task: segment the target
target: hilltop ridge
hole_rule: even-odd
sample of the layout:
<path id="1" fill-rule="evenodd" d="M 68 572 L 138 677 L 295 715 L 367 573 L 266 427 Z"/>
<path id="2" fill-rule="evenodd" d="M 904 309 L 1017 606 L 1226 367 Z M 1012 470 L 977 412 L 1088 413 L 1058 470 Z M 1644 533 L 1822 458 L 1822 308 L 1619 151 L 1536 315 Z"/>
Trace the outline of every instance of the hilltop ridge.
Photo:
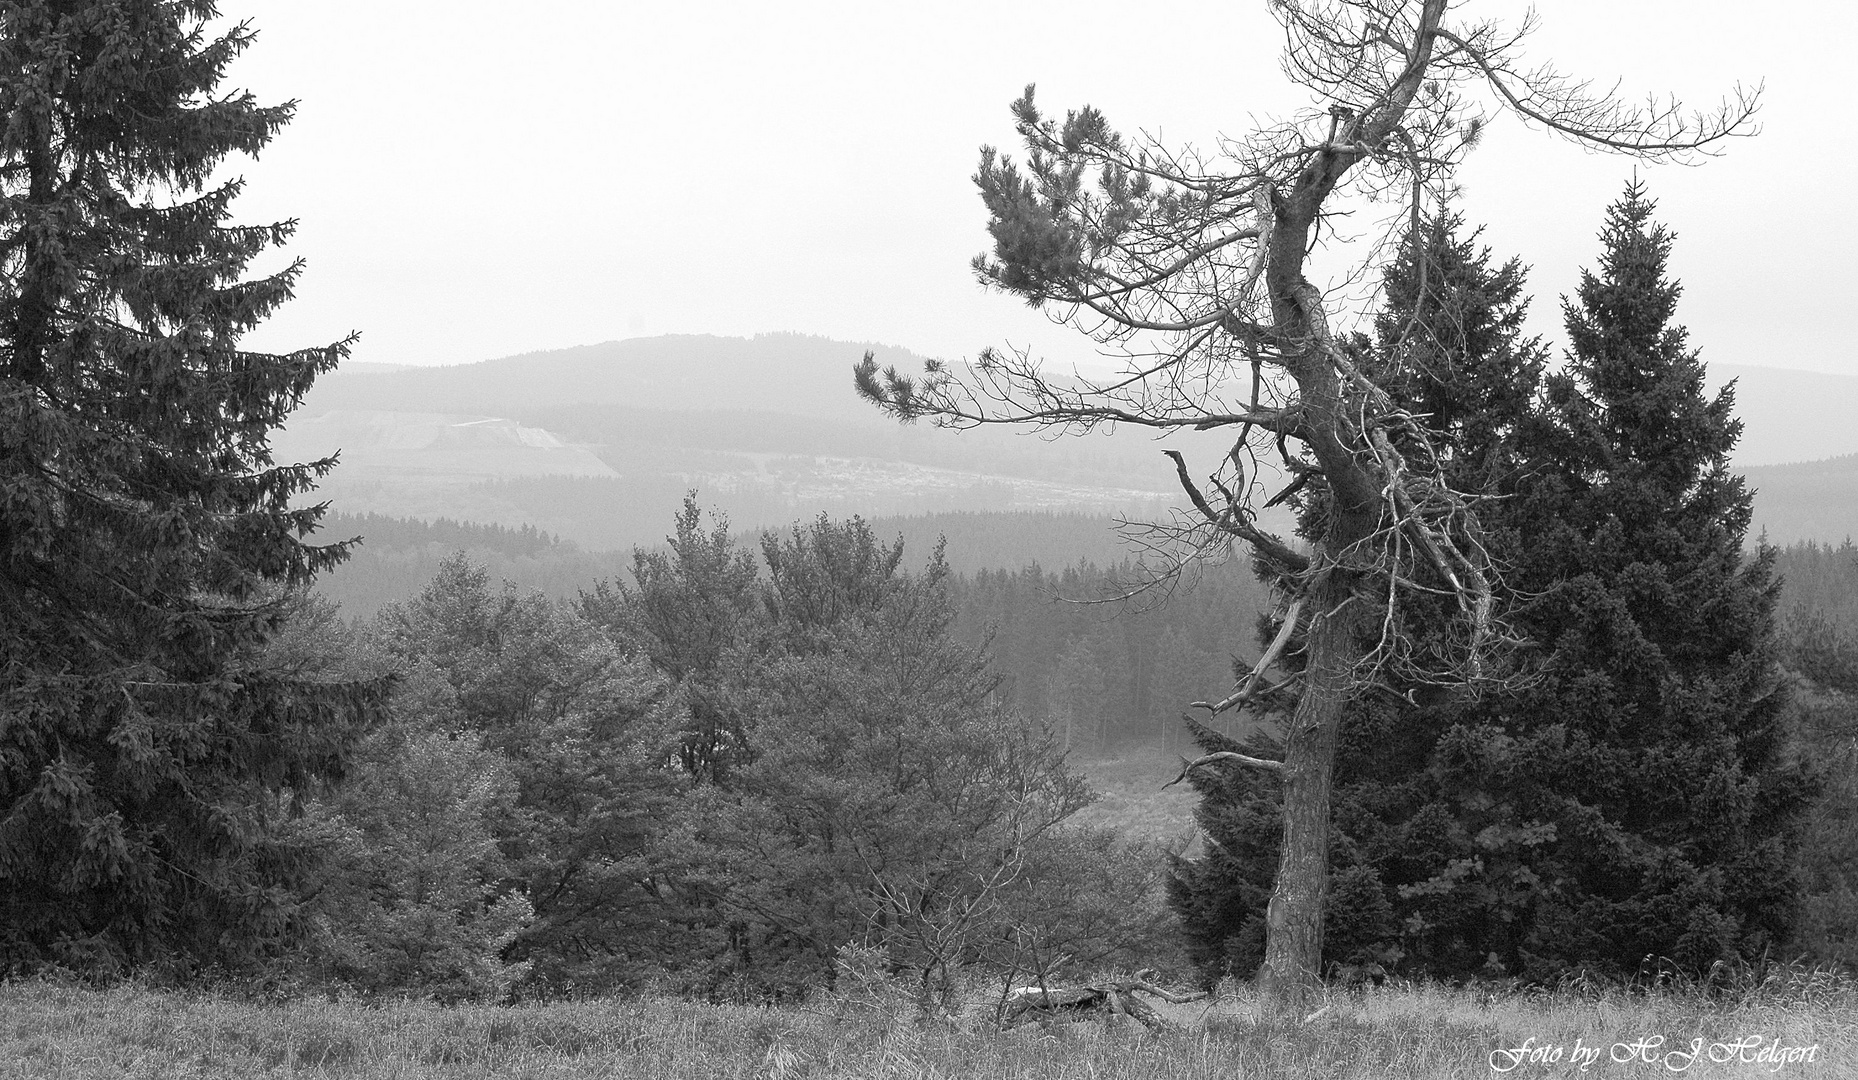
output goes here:
<path id="1" fill-rule="evenodd" d="M 904 370 L 921 370 L 922 358 L 898 347 L 789 333 L 748 338 L 684 335 L 638 338 L 439 367 L 352 365 L 322 377 L 274 444 L 280 459 L 309 460 L 341 449 L 343 462 L 318 493 L 345 513 L 440 518 L 547 529 L 594 551 L 658 542 L 666 516 L 691 489 L 743 528 L 777 527 L 818 514 L 915 515 L 961 510 L 1160 514 L 1181 500 L 1162 448 L 1182 449 L 1196 472 L 1209 470 L 1226 450 L 1227 434 L 1183 432 L 1159 439 L 1142 429 L 1101 430 L 1080 436 L 991 427 L 964 431 L 895 423 L 856 397 L 851 368 L 867 352 Z M 1712 386 L 1736 380 L 1737 412 L 1746 425 L 1736 461 L 1757 490 L 1756 527 L 1778 543 L 1809 539 L 1833 542 L 1858 532 L 1858 432 L 1845 418 L 1858 412 L 1858 378 L 1718 364 L 1709 370 Z M 1289 517 L 1279 514 L 1269 524 L 1287 530 Z"/>

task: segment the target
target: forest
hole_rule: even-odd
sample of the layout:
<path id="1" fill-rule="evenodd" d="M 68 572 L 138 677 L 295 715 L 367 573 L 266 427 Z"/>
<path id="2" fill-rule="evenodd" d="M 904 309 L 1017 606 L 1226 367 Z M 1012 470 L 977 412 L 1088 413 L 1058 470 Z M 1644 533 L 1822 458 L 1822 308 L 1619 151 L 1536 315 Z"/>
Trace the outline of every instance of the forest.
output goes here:
<path id="1" fill-rule="evenodd" d="M 1223 178 L 1086 108 L 1054 117 L 1028 87 L 1011 108 L 1024 157 L 984 149 L 975 177 L 993 242 L 972 273 L 1130 362 L 1122 376 L 1059 374 L 1012 348 L 905 371 L 870 354 L 841 375 L 876 418 L 1051 434 L 1034 463 L 1076 480 L 1138 456 L 1123 443 L 1067 458 L 1061 436 L 1112 428 L 1232 439 L 1139 446 L 1180 504 L 1148 521 L 967 506 L 905 518 L 826 513 L 746 532 L 660 468 L 664 543 L 593 552 L 532 525 L 344 512 L 317 496 L 340 459 L 277 460 L 269 439 L 357 339 L 272 354 L 241 343 L 297 292 L 302 263 L 264 261 L 296 227 L 234 225 L 224 159 L 262 150 L 296 111 L 220 85 L 255 32 L 205 3 L 82 0 L 12 5 L 0 25 L 0 307 L 0 1008 L 0 1048 L 47 1075 L 338 1070 L 541 1075 L 558 1066 L 692 1076 L 725 1059 L 731 1075 L 1005 1075 L 1385 1075 L 1485 1075 L 1525 1061 L 1538 1034 L 1602 1029 L 1615 1051 L 1656 1023 L 1737 1064 L 1800 1064 L 1858 1050 L 1858 551 L 1850 538 L 1768 545 L 1732 456 L 1742 434 L 1734 385 L 1715 390 L 1683 320 L 1675 234 L 1636 171 L 1604 209 L 1554 344 L 1529 330 L 1530 269 L 1467 221 L 1451 178 L 1483 120 L 1461 95 L 1491 87 L 1498 106 L 1581 144 L 1647 161 L 1685 160 L 1745 131 L 1757 101 L 1739 91 L 1713 112 L 1635 111 L 1558 76 L 1517 74 L 1513 39 L 1429 0 L 1276 5 L 1292 75 L 1330 104 L 1237 145 Z M 1311 279 L 1346 195 L 1395 207 L 1363 317 L 1351 321 Z M 654 422 L 587 407 L 567 419 L 605 438 L 603 469 L 654 453 Z M 555 472 L 535 492 L 585 503 L 603 473 Z M 1104 1020 L 1103 1037 L 1053 1034 L 1078 1018 Z"/>
<path id="2" fill-rule="evenodd" d="M 1012 978 L 1077 978 L 1104 967 L 1166 966 L 1189 982 L 1245 971 L 1226 943 L 1211 955 L 1180 885 L 1208 868 L 1113 828 L 1066 826 L 1091 797 L 1079 767 L 1141 749 L 1150 789 L 1165 783 L 1161 763 L 1190 747 L 1186 702 L 1214 698 L 1233 683 L 1235 658 L 1199 643 L 1255 640 L 1268 598 L 1247 568 L 1215 567 L 1163 603 L 1077 602 L 1114 596 L 1135 568 L 952 572 L 937 545 L 923 554 L 859 521 L 820 520 L 747 542 L 688 500 L 664 549 L 636 551 L 629 572 L 562 599 L 497 581 L 457 549 L 417 594 L 356 621 L 312 596 L 271 648 L 291 670 L 353 680 L 398 673 L 391 721 L 362 738 L 347 779 L 293 825 L 320 865 L 343 867 L 306 910 L 314 932 L 282 966 L 295 978 L 453 999 L 662 988 L 734 999 L 792 998 L 833 985 L 854 945 L 911 974 L 924 1006 L 953 992 L 952 972 L 979 969 Z M 1858 682 L 1858 549 L 1804 544 L 1772 554 L 1779 591 L 1773 646 L 1790 681 L 1789 756 L 1821 760 L 1827 783 L 1798 827 L 1800 921 L 1785 944 L 1825 963 L 1855 960 L 1850 737 Z M 549 539 L 512 530 L 444 531 L 441 538 L 533 553 Z M 1364 966 L 1345 928 L 1336 929 L 1338 973 Z M 1381 960 L 1413 938 L 1381 926 L 1370 944 Z M 1229 733 L 1270 741 L 1274 724 Z M 1250 875 L 1268 877 L 1270 861 L 1252 857 Z"/>

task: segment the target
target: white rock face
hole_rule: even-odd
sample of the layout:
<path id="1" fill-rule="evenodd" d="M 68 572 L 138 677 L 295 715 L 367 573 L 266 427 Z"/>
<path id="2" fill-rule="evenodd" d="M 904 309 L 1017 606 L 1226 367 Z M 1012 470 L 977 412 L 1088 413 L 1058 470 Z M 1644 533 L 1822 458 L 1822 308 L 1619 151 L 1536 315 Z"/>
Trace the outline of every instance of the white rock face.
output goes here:
<path id="1" fill-rule="evenodd" d="M 334 410 L 309 418 L 297 418 L 272 437 L 273 452 L 279 461 L 309 461 L 341 450 L 341 465 L 333 479 L 352 480 L 368 476 L 404 476 L 416 474 L 465 480 L 533 476 L 616 477 L 617 473 L 586 448 L 570 444 L 550 432 L 501 418 L 454 414 L 375 410 Z"/>

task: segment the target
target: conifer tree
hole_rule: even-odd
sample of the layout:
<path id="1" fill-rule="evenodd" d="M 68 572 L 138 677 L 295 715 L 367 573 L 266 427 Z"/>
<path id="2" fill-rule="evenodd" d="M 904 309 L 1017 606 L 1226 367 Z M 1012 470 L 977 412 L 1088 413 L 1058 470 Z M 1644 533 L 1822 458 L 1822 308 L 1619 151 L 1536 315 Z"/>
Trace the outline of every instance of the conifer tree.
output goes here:
<path id="1" fill-rule="evenodd" d="M 677 752 L 685 772 L 704 783 L 725 784 L 746 753 L 741 709 L 733 697 L 725 662 L 734 651 L 748 647 L 761 632 L 761 582 L 753 555 L 736 544 L 725 516 L 713 513 L 711 530 L 702 529 L 702 514 L 693 491 L 685 497 L 666 551 L 635 550 L 633 571 L 637 584 L 636 592 L 621 583 L 601 583 L 583 601 L 583 611 L 594 623 L 639 641 L 652 664 L 674 684 L 688 718 Z"/>
<path id="2" fill-rule="evenodd" d="M 1514 495 L 1525 473 L 1530 438 L 1539 427 L 1534 404 L 1546 358 L 1541 343 L 1523 335 L 1525 270 L 1515 258 L 1497 266 L 1455 213 L 1415 223 L 1383 275 L 1383 306 L 1372 337 L 1351 342 L 1362 367 L 1411 407 L 1432 434 L 1443 474 L 1455 488 L 1483 499 L 1484 542 L 1500 564 L 1507 546 L 1501 507 Z M 1444 809 L 1429 761 L 1439 738 L 1463 707 L 1465 695 L 1408 680 L 1353 700 L 1341 730 L 1324 938 L 1325 967 L 1332 971 L 1392 966 L 1402 955 L 1397 915 L 1412 907 L 1396 888 L 1417 878 L 1403 865 L 1426 841 L 1405 831 L 1416 815 L 1421 830 Z M 1208 843 L 1200 858 L 1173 860 L 1167 886 L 1171 905 L 1180 919 L 1189 956 L 1209 979 L 1229 972 L 1246 975 L 1264 959 L 1264 914 L 1278 857 L 1280 786 L 1271 778 L 1196 769 L 1186 775 L 1202 798 L 1195 816 Z M 1453 620 L 1450 600 L 1414 598 L 1401 614 L 1403 637 L 1416 650 L 1435 649 Z M 1267 738 L 1238 739 L 1194 723 L 1194 739 L 1205 752 L 1275 758 L 1278 747 Z"/>
<path id="3" fill-rule="evenodd" d="M 1320 976 L 1336 747 L 1345 710 L 1381 675 L 1422 657 L 1396 634 L 1407 598 L 1452 594 L 1461 616 L 1443 669 L 1414 675 L 1483 680 L 1502 663 L 1512 639 L 1497 604 L 1473 500 L 1450 486 L 1414 410 L 1361 371 L 1332 322 L 1320 239 L 1325 225 L 1399 191 L 1413 217 L 1452 185 L 1454 172 L 1493 114 L 1511 113 L 1589 147 L 1651 160 L 1694 160 L 1747 128 L 1756 96 L 1743 94 L 1701 113 L 1663 102 L 1631 108 L 1548 66 L 1519 58 L 1528 27 L 1513 32 L 1444 0 L 1350 0 L 1268 5 L 1284 32 L 1283 72 L 1309 94 L 1300 112 L 1222 137 L 1213 152 L 1120 132 L 1095 107 L 1048 114 L 1031 87 L 1012 105 L 1024 163 L 985 147 L 976 177 L 994 246 L 973 262 L 977 277 L 1090 338 L 1120 365 L 1114 377 L 1057 373 L 1029 350 L 983 349 L 970 365 L 931 362 L 915 377 L 866 359 L 853 370 L 858 391 L 893 415 L 958 427 L 1003 423 L 1079 431 L 1119 426 L 1225 432 L 1232 437 L 1204 484 L 1176 450 L 1175 476 L 1191 509 L 1181 524 L 1161 527 L 1185 560 L 1243 543 L 1270 573 L 1290 626 L 1280 646 L 1301 652 L 1300 690 L 1281 759 L 1224 757 L 1194 765 L 1277 773 L 1284 787 L 1282 858 L 1269 907 L 1264 989 L 1274 1012 L 1302 1012 Z M 1256 512 L 1295 499 L 1306 552 L 1259 527 Z M 1250 708 L 1264 689 L 1261 672 L 1245 675 L 1214 711 Z M 1256 482 L 1265 461 L 1293 477 L 1274 495 Z"/>
<path id="4" fill-rule="evenodd" d="M 682 912 L 656 883 L 689 854 L 664 841 L 685 783 L 663 765 L 675 731 L 664 683 L 630 642 L 604 631 L 573 606 L 505 584 L 494 588 L 484 570 L 459 553 L 449 558 L 419 597 L 387 607 L 374 623 L 371 639 L 405 674 L 391 723 L 369 738 L 360 779 L 387 800 L 397 799 L 395 784 L 438 789 L 432 802 L 459 819 L 458 841 L 473 833 L 472 814 L 483 812 L 501 859 L 480 859 L 479 896 L 396 897 L 384 883 L 369 883 L 359 893 L 364 918 L 345 912 L 349 926 L 369 933 L 367 912 L 395 899 L 413 927 L 433 909 L 468 897 L 475 910 L 459 918 L 446 934 L 483 941 L 486 927 L 505 925 L 509 937 L 494 940 L 503 960 L 527 966 L 527 986 L 611 991 L 655 966 L 674 967 L 697 943 L 679 931 Z M 427 859 L 430 844 L 408 843 L 411 825 L 379 821 L 378 809 L 350 797 L 342 801 L 342 814 L 372 831 L 382 873 L 404 875 Z M 491 783 L 488 775 L 461 784 L 473 753 L 433 751 L 425 736 L 456 738 L 487 756 L 507 782 L 487 805 L 471 785 Z M 466 981 L 482 991 L 512 973 L 494 963 Z M 534 916 L 517 925 L 507 918 L 519 909 Z M 393 967 L 372 977 L 396 977 Z"/>
<path id="5" fill-rule="evenodd" d="M 1460 792 L 1459 856 L 1433 879 L 1439 903 L 1464 908 L 1467 897 L 1494 891 L 1512 897 L 1507 940 L 1486 948 L 1490 965 L 1542 978 L 1578 965 L 1632 974 L 1649 960 L 1697 972 L 1781 945 L 1789 930 L 1796 893 L 1788 847 L 1808 790 L 1797 769 L 1781 762 L 1784 699 L 1775 662 L 1773 550 L 1744 551 L 1753 495 L 1728 465 L 1741 425 L 1733 416 L 1733 387 L 1706 395 L 1703 363 L 1674 318 L 1681 287 L 1665 275 L 1673 235 L 1652 220 L 1654 205 L 1636 179 L 1606 214 L 1600 268 L 1583 273 L 1575 301 L 1563 301 L 1571 364 L 1547 382 L 1547 421 L 1528 480 L 1503 513 L 1518 539 L 1510 549 L 1512 587 L 1529 599 L 1518 623 L 1548 656 L 1541 680 L 1526 694 L 1486 704 L 1442 739 L 1436 757 L 1447 786 Z M 1509 860 L 1481 859 L 1477 848 L 1497 839 L 1512 853 Z"/>
<path id="6" fill-rule="evenodd" d="M 920 573 L 903 570 L 903 543 L 882 544 L 862 519 L 836 523 L 823 515 L 811 524 L 763 537 L 762 553 L 771 573 L 762 595 L 769 618 L 761 649 L 732 657 L 747 708 L 747 753 L 715 822 L 704 828 L 729 884 L 722 903 L 730 919 L 728 971 L 746 983 L 777 991 L 787 979 L 830 978 L 833 949 L 858 938 L 886 946 L 893 960 L 914 970 L 923 1000 L 952 993 L 953 966 L 971 959 L 983 927 L 1044 836 L 1088 798 L 1048 731 L 1000 705 L 986 652 L 951 637 L 956 611 L 944 585 L 949 571 L 939 543 Z"/>
<path id="7" fill-rule="evenodd" d="M 1731 390 L 1705 395 L 1702 363 L 1672 320 L 1680 288 L 1664 276 L 1672 237 L 1651 221 L 1652 205 L 1636 182 L 1607 215 L 1601 272 L 1584 274 L 1577 300 L 1564 306 L 1572 352 L 1567 372 L 1547 378 L 1540 410 L 1528 405 L 1541 357 L 1517 350 L 1518 292 L 1499 289 L 1511 318 L 1458 324 L 1513 327 L 1496 364 L 1459 366 L 1428 406 L 1431 424 L 1456 423 L 1448 444 L 1459 484 L 1497 497 L 1481 508 L 1491 552 L 1520 603 L 1515 623 L 1543 659 L 1538 678 L 1519 693 L 1472 695 L 1409 686 L 1359 702 L 1339 748 L 1331 917 L 1347 908 L 1349 929 L 1330 932 L 1325 956 L 1332 966 L 1381 962 L 1413 974 L 1551 979 L 1576 969 L 1632 976 L 1648 962 L 1699 972 L 1785 943 L 1795 896 L 1787 844 L 1808 788 L 1780 758 L 1782 698 L 1774 665 L 1772 552 L 1743 553 L 1752 497 L 1726 461 L 1738 431 Z M 1213 855 L 1177 866 L 1172 891 L 1196 958 L 1208 972 L 1255 963 L 1256 895 L 1275 854 L 1254 824 L 1274 793 L 1194 774 Z M 1411 343 L 1438 338 L 1436 328 L 1417 329 L 1396 352 L 1397 325 L 1425 326 L 1426 318 L 1400 318 L 1412 266 L 1405 254 L 1386 279 L 1390 312 L 1378 322 L 1377 363 L 1425 358 Z M 1443 274 L 1435 319 L 1506 278 Z M 1409 607 L 1408 635 L 1423 642 L 1439 619 Z M 1208 751 L 1247 748 L 1202 730 Z"/>
<path id="8" fill-rule="evenodd" d="M 316 683 L 265 667 L 260 648 L 284 615 L 282 590 L 339 561 L 343 545 L 306 545 L 321 509 L 290 507 L 334 462 L 276 465 L 266 438 L 346 350 L 346 342 L 279 356 L 241 350 L 238 341 L 290 295 L 301 264 L 253 279 L 242 276 L 253 258 L 289 237 L 293 223 L 238 227 L 227 220 L 240 182 L 211 183 L 230 153 L 257 154 L 293 112 L 216 90 L 228 65 L 254 41 L 246 24 L 218 32 L 211 0 L 18 0 L 0 10 L 0 413 L 0 969 L 52 960 L 77 967 L 168 958 L 188 962 L 237 956 L 285 925 L 295 857 L 269 827 L 283 796 L 339 769 L 351 728 L 373 707 L 378 685 Z"/>

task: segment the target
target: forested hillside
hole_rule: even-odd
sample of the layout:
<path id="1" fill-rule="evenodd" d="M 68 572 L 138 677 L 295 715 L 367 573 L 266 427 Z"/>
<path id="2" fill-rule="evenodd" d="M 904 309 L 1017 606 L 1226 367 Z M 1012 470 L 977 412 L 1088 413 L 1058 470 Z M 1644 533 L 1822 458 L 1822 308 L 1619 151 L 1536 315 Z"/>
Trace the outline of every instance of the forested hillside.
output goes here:
<path id="1" fill-rule="evenodd" d="M 1141 579 L 1110 518 L 1090 514 L 963 512 L 869 520 L 873 535 L 888 541 L 901 539 L 909 559 L 924 558 L 943 541 L 960 637 L 978 644 L 991 631 L 990 647 L 1008 700 L 1029 715 L 1051 719 L 1072 748 L 1087 754 L 1130 745 L 1176 751 L 1187 745 L 1179 717 L 1187 702 L 1214 699 L 1230 688 L 1233 659 L 1256 652 L 1256 617 L 1269 606 L 1269 596 L 1239 559 L 1207 567 L 1167 593 L 1120 602 L 1112 599 Z M 568 600 L 604 581 L 632 581 L 633 553 L 589 550 L 532 528 L 512 529 L 466 523 L 331 514 L 324 535 L 364 538 L 349 562 L 318 579 L 317 592 L 351 618 L 364 618 L 420 592 L 447 559 L 462 554 L 494 580 Z M 1847 636 L 1858 636 L 1858 549 L 1807 542 L 1779 548 L 1775 573 L 1782 583 L 1778 612 L 1788 626 L 1816 617 Z M 753 549 L 760 533 L 749 533 L 742 542 Z"/>
<path id="2" fill-rule="evenodd" d="M 1817 613 L 1829 620 L 1844 633 L 1858 637 L 1858 546 L 1849 538 L 1836 545 L 1810 542 L 1790 544 L 1777 551 L 1776 573 L 1782 580 L 1780 610 L 1784 618 L 1794 618 Z"/>
<path id="3" fill-rule="evenodd" d="M 1773 544 L 1786 545 L 1809 541 L 1821 544 L 1837 544 L 1858 535 L 1858 453 L 1819 460 L 1748 468 L 1743 472 L 1755 493 L 1755 533 L 1764 534 Z"/>
<path id="4" fill-rule="evenodd" d="M 342 368 L 319 382 L 276 441 L 281 455 L 303 460 L 340 450 L 343 462 L 321 488 L 338 512 L 539 527 L 591 550 L 623 550 L 660 541 L 662 513 L 694 487 L 743 529 L 776 527 L 815 516 L 915 517 L 960 511 L 1113 513 L 1150 518 L 1178 502 L 1178 487 L 1162 449 L 1221 454 L 1205 434 L 1174 433 L 1161 440 L 1127 426 L 1060 438 L 984 427 L 961 432 L 890 423 L 852 394 L 850 371 L 866 346 L 794 333 L 739 339 L 692 335 L 632 340 L 433 369 Z M 1858 483 L 1858 456 L 1800 464 L 1801 457 L 1858 450 L 1832 418 L 1858 397 L 1858 379 L 1725 366 L 1713 381 L 1736 378 L 1750 480 L 1758 490 L 1755 523 L 1780 544 L 1809 539 L 1835 543 L 1858 527 Z M 922 361 L 900 350 L 872 346 L 874 360 L 911 366 Z M 1810 400 L 1811 414 L 1787 413 L 1782 400 Z M 1289 527 L 1288 516 L 1275 509 L 1266 516 L 1279 532 Z"/>
<path id="5" fill-rule="evenodd" d="M 387 605 L 410 598 L 426 585 L 446 559 L 461 554 L 484 567 L 494 580 L 514 582 L 519 588 L 567 598 L 597 581 L 621 574 L 631 561 L 629 553 L 589 551 L 530 526 L 512 528 L 439 518 L 435 520 L 333 513 L 326 516 L 318 540 L 360 539 L 348 560 L 316 580 L 314 593 L 338 606 L 345 618 L 371 618 Z"/>
<path id="6" fill-rule="evenodd" d="M 878 518 L 867 523 L 873 535 L 888 542 L 901 541 L 908 560 L 926 559 L 942 543 L 960 639 L 990 648 L 1006 700 L 1029 715 L 1051 720 L 1068 746 L 1086 755 L 1128 744 L 1176 750 L 1184 745 L 1178 715 L 1189 701 L 1218 698 L 1230 681 L 1233 656 L 1253 651 L 1256 617 L 1269 601 L 1263 589 L 1238 559 L 1205 567 L 1172 589 L 1124 602 L 1114 598 L 1143 579 L 1108 518 L 1069 514 L 963 512 L 907 518 Z M 488 579 L 569 601 L 603 582 L 633 582 L 633 553 L 592 552 L 533 529 L 332 514 L 326 521 L 330 537 L 362 536 L 365 540 L 347 564 L 320 579 L 316 591 L 350 618 L 366 618 L 420 593 L 445 563 L 461 555 L 483 569 Z M 746 551 L 759 546 L 758 533 L 741 539 Z"/>
<path id="7" fill-rule="evenodd" d="M 362 539 L 347 562 L 318 578 L 315 590 L 350 616 L 370 617 L 390 602 L 410 597 L 426 584 L 444 559 L 458 550 L 485 567 L 492 577 L 560 597 L 571 597 L 600 580 L 620 577 L 632 567 L 632 548 L 592 549 L 531 526 L 508 527 L 447 519 L 426 520 L 371 514 L 330 513 L 317 539 Z M 1106 515 L 1058 512 L 1010 512 L 967 509 L 940 513 L 866 518 L 875 535 L 890 540 L 901 538 L 909 552 L 925 554 L 945 538 L 948 563 L 959 575 L 998 569 L 1017 570 L 1033 564 L 1055 569 L 1086 562 L 1109 567 L 1130 557 L 1132 549 L 1119 538 L 1117 520 Z M 666 516 L 685 494 L 666 490 L 650 505 L 657 506 L 652 526 L 635 546 L 647 550 L 662 547 L 666 539 Z M 599 505 L 570 480 L 560 485 L 562 506 Z M 789 528 L 802 519 L 788 517 L 773 529 Z M 737 529 L 752 540 L 760 529 Z"/>

